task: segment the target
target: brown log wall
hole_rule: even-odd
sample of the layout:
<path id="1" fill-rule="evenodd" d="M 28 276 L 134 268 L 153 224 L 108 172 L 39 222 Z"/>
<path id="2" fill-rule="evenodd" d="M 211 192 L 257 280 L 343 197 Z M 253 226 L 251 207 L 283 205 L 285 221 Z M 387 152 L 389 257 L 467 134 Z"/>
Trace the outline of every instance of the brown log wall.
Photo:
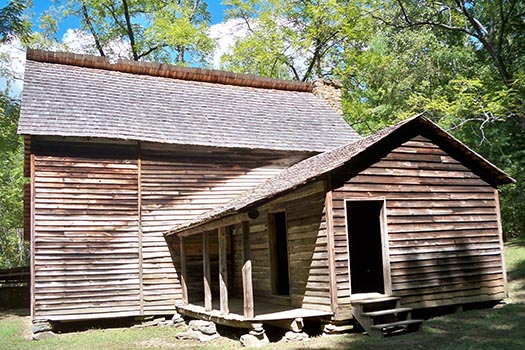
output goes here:
<path id="1" fill-rule="evenodd" d="M 402 297 L 402 304 L 414 307 L 426 307 L 501 299 L 505 298 L 505 277 L 503 271 L 498 223 L 499 208 L 493 188 L 428 139 L 418 136 L 395 149 L 379 161 L 355 176 L 349 170 L 336 176 L 352 178 L 333 192 L 334 219 L 334 230 L 340 313 L 347 313 L 350 307 L 348 278 L 338 278 L 349 274 L 344 199 L 367 198 L 386 198 L 388 240 L 393 294 Z"/>

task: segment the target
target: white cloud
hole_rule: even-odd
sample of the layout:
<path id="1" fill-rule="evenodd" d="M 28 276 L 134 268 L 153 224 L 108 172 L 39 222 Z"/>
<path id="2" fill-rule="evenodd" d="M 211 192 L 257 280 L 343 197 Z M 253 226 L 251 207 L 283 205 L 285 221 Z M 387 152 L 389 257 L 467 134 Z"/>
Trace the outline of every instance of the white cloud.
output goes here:
<path id="1" fill-rule="evenodd" d="M 212 25 L 209 32 L 211 38 L 216 41 L 217 46 L 212 56 L 212 63 L 214 69 L 221 69 L 221 57 L 225 54 L 230 53 L 235 43 L 238 39 L 246 36 L 249 32 L 245 22 L 241 19 L 229 19 L 229 20 Z"/>
<path id="2" fill-rule="evenodd" d="M 0 44 L 0 71 L 1 75 L 0 80 L 0 88 L 3 92 L 5 88 L 9 89 L 8 93 L 12 96 L 19 97 L 21 92 L 23 84 L 23 78 L 25 62 L 25 50 L 19 39 L 14 38 L 8 43 Z"/>
<path id="3" fill-rule="evenodd" d="M 14 38 L 8 43 L 0 44 L 0 90 L 4 91 L 7 87 L 9 95 L 16 97 L 20 97 L 23 86 L 23 79 L 25 64 L 26 51 L 18 38 Z M 60 43 L 48 48 L 49 50 L 70 52 L 82 54 L 89 54 L 98 55 L 93 38 L 88 32 L 77 29 L 70 28 L 64 34 Z M 107 56 L 112 61 L 119 59 L 128 59 L 130 55 L 129 45 L 123 40 L 112 40 L 104 49 Z"/>
<path id="4" fill-rule="evenodd" d="M 69 28 L 64 34 L 62 38 L 63 50 L 69 52 L 81 54 L 86 54 L 99 55 L 93 36 L 87 32 L 79 29 L 73 29 Z M 128 43 L 123 40 L 115 40 L 110 41 L 108 45 L 104 46 L 104 51 L 106 55 L 111 61 L 115 61 L 119 59 L 129 59 L 130 55 L 130 51 Z"/>

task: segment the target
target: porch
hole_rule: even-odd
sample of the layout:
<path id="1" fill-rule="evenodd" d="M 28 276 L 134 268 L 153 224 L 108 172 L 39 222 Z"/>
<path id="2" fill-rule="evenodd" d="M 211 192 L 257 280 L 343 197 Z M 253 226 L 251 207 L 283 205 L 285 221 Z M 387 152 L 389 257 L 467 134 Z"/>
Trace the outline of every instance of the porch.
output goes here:
<path id="1" fill-rule="evenodd" d="M 252 266 L 250 225 L 243 215 L 235 219 L 221 222 L 179 232 L 182 302 L 176 306 L 179 313 L 186 316 L 213 322 L 217 324 L 240 328 L 261 329 L 263 324 L 267 324 L 297 332 L 301 331 L 306 319 L 330 320 L 333 315 L 332 310 L 308 308 L 300 303 L 292 302 L 292 294 L 282 295 L 266 294 L 260 291 L 254 294 L 254 284 L 252 280 Z M 234 241 L 231 236 L 234 228 L 237 233 Z"/>
<path id="2" fill-rule="evenodd" d="M 177 310 L 180 314 L 191 317 L 213 322 L 217 324 L 234 327 L 251 329 L 256 327 L 259 324 L 267 324 L 290 330 L 297 332 L 302 330 L 305 319 L 324 319 L 329 320 L 334 313 L 322 311 L 302 308 L 295 308 L 288 305 L 282 305 L 255 300 L 254 305 L 254 315 L 251 317 L 244 317 L 244 301 L 240 298 L 231 298 L 229 301 L 229 313 L 223 314 L 219 311 L 220 306 L 218 301 L 213 302 L 212 310 L 206 311 L 204 303 L 181 305 L 177 306 Z"/>

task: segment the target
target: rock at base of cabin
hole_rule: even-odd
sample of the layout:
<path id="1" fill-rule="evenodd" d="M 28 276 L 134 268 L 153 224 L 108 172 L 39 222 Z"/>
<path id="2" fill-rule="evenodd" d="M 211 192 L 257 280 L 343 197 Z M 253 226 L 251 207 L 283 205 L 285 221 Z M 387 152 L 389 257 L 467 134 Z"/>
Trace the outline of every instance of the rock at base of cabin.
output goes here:
<path id="1" fill-rule="evenodd" d="M 152 327 L 161 325 L 161 323 L 166 321 L 165 317 L 157 317 L 149 321 L 144 322 L 142 325 L 144 327 Z"/>
<path id="2" fill-rule="evenodd" d="M 330 335 L 347 333 L 351 332 L 354 328 L 353 325 L 347 324 L 337 324 L 330 323 L 323 325 L 322 331 L 323 330 L 323 335 Z"/>
<path id="3" fill-rule="evenodd" d="M 45 332 L 41 332 L 32 334 L 32 340 L 38 340 L 49 339 L 55 337 L 56 335 L 54 332 L 50 331 L 43 331 Z"/>
<path id="4" fill-rule="evenodd" d="M 268 338 L 264 332 L 260 335 L 256 335 L 249 333 L 251 334 L 245 334 L 240 337 L 240 341 L 243 346 L 248 347 L 261 347 L 269 344 L 270 343 Z"/>
<path id="5" fill-rule="evenodd" d="M 189 322 L 190 331 L 191 330 L 196 331 L 202 333 L 206 335 L 212 335 L 217 334 L 217 331 L 215 323 L 209 321 L 199 320 L 193 320 Z"/>
<path id="6" fill-rule="evenodd" d="M 282 340 L 282 341 L 287 342 L 291 342 L 306 341 L 309 339 L 309 335 L 308 334 L 303 332 L 299 332 L 287 331 L 284 336 Z"/>
<path id="7" fill-rule="evenodd" d="M 194 329 L 190 329 L 186 332 L 183 332 L 176 335 L 176 338 L 180 340 L 198 340 L 201 342 L 205 342 L 210 341 L 216 339 L 220 337 L 221 336 L 217 333 L 211 335 L 205 334 L 201 332 L 193 330 Z"/>
<path id="8" fill-rule="evenodd" d="M 184 319 L 179 313 L 175 313 L 173 316 L 171 321 L 172 321 L 173 326 L 178 328 L 186 325 Z"/>
<path id="9" fill-rule="evenodd" d="M 49 331 L 53 331 L 53 325 L 48 321 L 35 321 L 31 326 L 31 331 L 33 334 L 45 332 Z"/>

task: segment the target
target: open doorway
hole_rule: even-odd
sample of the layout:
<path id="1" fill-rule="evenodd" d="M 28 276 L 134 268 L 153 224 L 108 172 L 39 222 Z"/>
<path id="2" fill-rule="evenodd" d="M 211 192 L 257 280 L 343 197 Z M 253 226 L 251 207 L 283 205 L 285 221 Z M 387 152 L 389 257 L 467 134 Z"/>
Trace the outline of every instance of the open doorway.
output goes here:
<path id="1" fill-rule="evenodd" d="M 346 220 L 348 237 L 351 289 L 352 294 L 363 293 L 378 293 L 383 294 L 387 292 L 385 289 L 385 271 L 389 270 L 385 268 L 384 259 L 386 255 L 383 249 L 382 229 L 384 200 L 364 200 L 360 201 L 348 200 L 346 203 Z"/>
<path id="2" fill-rule="evenodd" d="M 272 284 L 272 295 L 289 296 L 290 292 L 288 250 L 287 229 L 286 216 L 285 212 L 277 212 L 268 214 L 269 244 L 270 242 L 270 261 Z"/>

